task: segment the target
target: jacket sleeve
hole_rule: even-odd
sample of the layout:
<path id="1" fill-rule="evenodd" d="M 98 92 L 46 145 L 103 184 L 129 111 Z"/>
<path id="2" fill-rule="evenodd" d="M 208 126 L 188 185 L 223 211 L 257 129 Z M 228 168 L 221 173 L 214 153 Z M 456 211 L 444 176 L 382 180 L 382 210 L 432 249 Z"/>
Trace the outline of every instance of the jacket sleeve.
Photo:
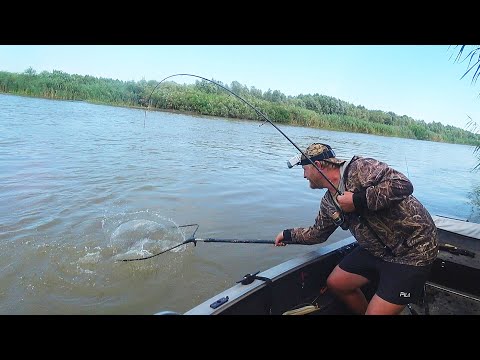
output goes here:
<path id="1" fill-rule="evenodd" d="M 356 210 L 360 211 L 367 209 L 373 211 L 381 210 L 390 207 L 393 203 L 401 201 L 413 193 L 413 186 L 410 180 L 402 173 L 390 167 L 385 163 L 370 158 L 366 158 L 356 164 L 349 176 L 355 176 L 359 184 L 356 185 L 361 189 L 354 192 L 353 199 Z"/>
<path id="2" fill-rule="evenodd" d="M 305 228 L 299 227 L 291 229 L 287 229 L 285 232 L 289 233 L 292 243 L 311 245 L 325 242 L 337 227 L 328 213 L 335 211 L 324 195 L 322 199 L 319 212 L 315 220 L 314 225 Z"/>

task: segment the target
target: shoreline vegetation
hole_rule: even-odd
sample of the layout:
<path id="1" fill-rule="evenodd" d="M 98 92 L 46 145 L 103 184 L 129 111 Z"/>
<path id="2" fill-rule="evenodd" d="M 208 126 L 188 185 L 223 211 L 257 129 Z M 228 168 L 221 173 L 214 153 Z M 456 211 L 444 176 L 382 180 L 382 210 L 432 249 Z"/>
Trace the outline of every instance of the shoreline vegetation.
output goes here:
<path id="1" fill-rule="evenodd" d="M 179 84 L 175 82 L 164 82 L 150 95 L 158 84 L 156 80 L 125 81 L 75 74 L 71 75 L 57 70 L 50 72 L 44 71 L 38 74 L 31 67 L 22 73 L 15 73 L 0 71 L 0 93 L 60 100 L 83 101 L 98 104 L 144 109 L 167 111 L 226 118 L 263 121 L 254 110 L 220 87 L 208 81 L 198 80 L 193 84 Z M 263 91 L 254 87 L 249 88 L 235 81 L 228 85 L 216 80 L 211 80 L 223 86 L 246 100 L 263 113 L 274 123 L 280 124 L 395 137 L 478 146 L 480 145 L 480 135 L 460 128 L 435 122 L 429 123 L 406 116 L 380 110 L 370 110 L 360 105 L 355 105 L 326 95 L 314 94 L 287 96 L 277 90 Z"/>

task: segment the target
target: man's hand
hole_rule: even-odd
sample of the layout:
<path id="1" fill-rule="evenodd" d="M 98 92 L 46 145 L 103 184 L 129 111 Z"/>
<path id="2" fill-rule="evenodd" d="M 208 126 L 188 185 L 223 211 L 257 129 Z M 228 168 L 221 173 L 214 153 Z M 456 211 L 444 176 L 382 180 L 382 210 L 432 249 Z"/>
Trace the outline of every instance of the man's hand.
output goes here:
<path id="1" fill-rule="evenodd" d="M 275 240 L 275 246 L 284 246 L 287 244 L 283 243 L 284 238 L 283 233 L 283 231 L 282 230 L 276 237 Z"/>
<path id="2" fill-rule="evenodd" d="M 353 212 L 355 211 L 355 207 L 353 201 L 353 192 L 349 192 L 347 191 L 342 194 L 344 195 L 337 195 L 336 199 L 342 210 L 347 213 Z"/>

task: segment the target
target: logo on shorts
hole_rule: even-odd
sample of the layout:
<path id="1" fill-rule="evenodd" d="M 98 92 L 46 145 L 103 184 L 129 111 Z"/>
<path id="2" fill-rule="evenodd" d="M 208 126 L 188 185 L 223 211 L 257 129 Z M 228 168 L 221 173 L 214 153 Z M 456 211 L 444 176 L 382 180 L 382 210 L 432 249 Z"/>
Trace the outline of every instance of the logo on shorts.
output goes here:
<path id="1" fill-rule="evenodd" d="M 399 296 L 402 297 L 409 298 L 410 296 L 410 292 L 406 293 L 408 292 L 400 292 Z"/>

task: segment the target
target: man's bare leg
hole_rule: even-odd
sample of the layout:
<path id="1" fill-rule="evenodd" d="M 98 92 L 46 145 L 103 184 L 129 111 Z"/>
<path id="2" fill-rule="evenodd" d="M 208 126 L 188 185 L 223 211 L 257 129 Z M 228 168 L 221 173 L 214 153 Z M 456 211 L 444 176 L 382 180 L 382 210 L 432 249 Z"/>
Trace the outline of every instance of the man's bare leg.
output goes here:
<path id="1" fill-rule="evenodd" d="M 370 281 L 362 276 L 347 272 L 336 266 L 327 279 L 327 287 L 341 300 L 356 314 L 362 315 L 366 313 L 369 305 L 363 292 L 359 289 Z M 374 308 L 371 309 L 376 311 Z"/>
<path id="2" fill-rule="evenodd" d="M 391 303 L 383 299 L 375 294 L 372 298 L 369 304 L 365 314 L 368 315 L 397 315 L 401 313 L 406 306 L 407 305 L 399 305 Z"/>

